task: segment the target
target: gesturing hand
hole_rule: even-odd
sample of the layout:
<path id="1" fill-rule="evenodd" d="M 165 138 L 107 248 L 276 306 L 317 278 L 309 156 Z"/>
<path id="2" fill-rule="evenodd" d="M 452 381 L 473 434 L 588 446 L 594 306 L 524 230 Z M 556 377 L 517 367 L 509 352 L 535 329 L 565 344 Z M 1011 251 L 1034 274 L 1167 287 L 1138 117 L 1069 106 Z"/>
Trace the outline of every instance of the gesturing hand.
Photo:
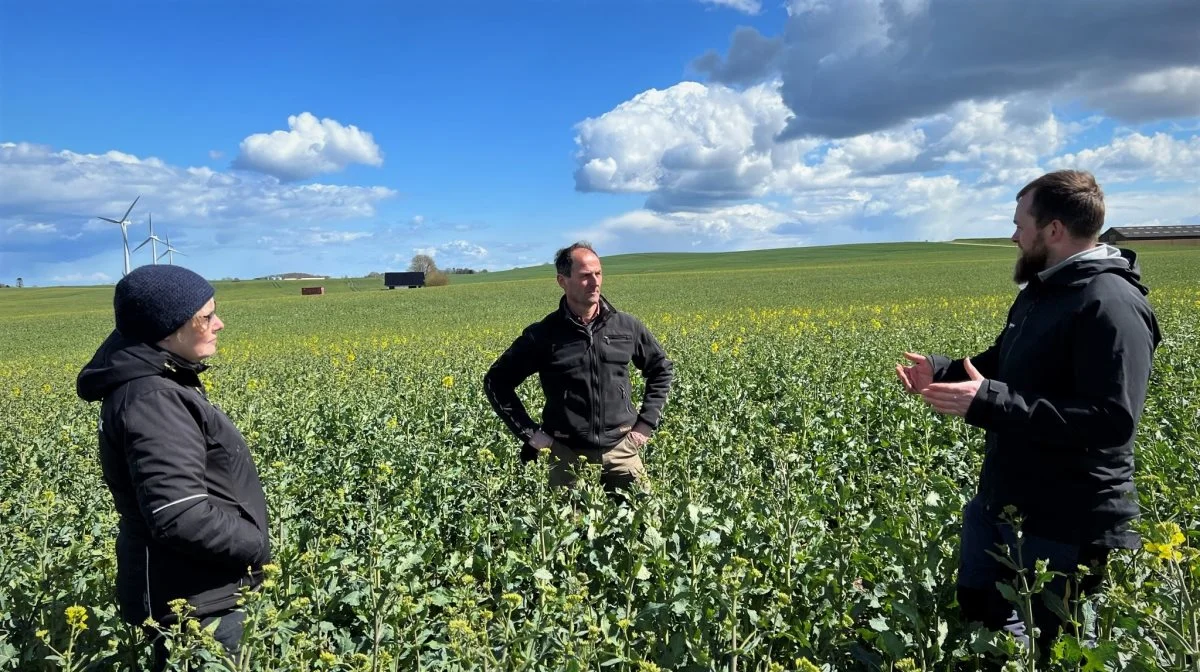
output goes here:
<path id="1" fill-rule="evenodd" d="M 933 369 L 927 358 L 923 355 L 906 351 L 903 355 L 912 363 L 907 366 L 896 364 L 896 371 L 907 392 L 911 394 L 918 394 L 933 382 Z"/>
<path id="2" fill-rule="evenodd" d="M 964 361 L 964 368 L 969 377 L 967 381 L 951 383 L 930 383 L 920 390 L 923 400 L 935 410 L 944 414 L 964 417 L 985 378 L 975 368 L 968 357 Z"/>

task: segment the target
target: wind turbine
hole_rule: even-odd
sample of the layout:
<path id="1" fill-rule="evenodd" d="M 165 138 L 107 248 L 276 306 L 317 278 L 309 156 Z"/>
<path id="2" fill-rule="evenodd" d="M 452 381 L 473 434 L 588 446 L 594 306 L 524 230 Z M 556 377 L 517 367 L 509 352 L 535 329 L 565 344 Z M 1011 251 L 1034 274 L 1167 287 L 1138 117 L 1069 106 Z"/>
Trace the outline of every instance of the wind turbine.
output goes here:
<path id="1" fill-rule="evenodd" d="M 150 236 L 132 251 L 135 252 L 143 247 L 148 243 L 150 243 L 152 247 L 152 263 L 156 265 L 159 257 L 157 250 L 157 243 L 164 242 L 153 233 L 152 214 L 148 214 Z"/>
<path id="2" fill-rule="evenodd" d="M 176 253 L 187 256 L 172 246 L 169 241 L 169 234 L 165 238 L 166 250 L 157 258 L 160 259 L 164 256 L 168 256 L 168 263 L 173 265 L 173 254 Z"/>
<path id="3" fill-rule="evenodd" d="M 124 269 L 123 276 L 129 274 L 130 270 L 130 251 L 128 245 L 128 228 L 129 222 L 128 217 L 133 208 L 140 199 L 140 194 L 129 207 L 126 212 L 120 220 L 116 220 L 104 217 L 97 216 L 99 219 L 120 225 L 123 239 L 124 261 Z"/>

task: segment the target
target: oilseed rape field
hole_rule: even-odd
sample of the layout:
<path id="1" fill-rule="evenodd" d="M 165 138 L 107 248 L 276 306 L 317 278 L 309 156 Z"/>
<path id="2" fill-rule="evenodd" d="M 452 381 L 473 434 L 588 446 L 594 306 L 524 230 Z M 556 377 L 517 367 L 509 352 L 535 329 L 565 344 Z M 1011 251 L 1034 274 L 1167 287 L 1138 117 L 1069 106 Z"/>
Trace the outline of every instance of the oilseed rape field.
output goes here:
<path id="1" fill-rule="evenodd" d="M 977 484 L 984 433 L 904 395 L 893 368 L 906 350 L 969 356 L 992 344 L 1017 289 L 1010 280 L 1015 247 L 996 245 L 903 244 L 686 259 L 657 255 L 606 260 L 605 297 L 647 323 L 676 365 L 662 426 L 642 451 L 652 491 L 620 505 L 590 480 L 573 492 L 549 489 L 545 459 L 523 466 L 517 443 L 493 414 L 480 385 L 487 367 L 521 330 L 556 307 L 560 291 L 548 269 L 489 274 L 445 287 L 382 292 L 375 280 L 327 280 L 325 296 L 301 297 L 296 283 L 217 283 L 217 309 L 227 326 L 204 380 L 210 398 L 236 422 L 255 458 L 268 499 L 274 560 L 261 591 L 246 595 L 247 635 L 238 658 L 229 660 L 194 620 L 167 628 L 175 664 L 215 670 L 960 670 L 1006 661 L 1010 668 L 1200 670 L 1200 246 L 1135 246 L 1163 333 L 1136 448 L 1144 548 L 1114 553 L 1107 588 L 1077 616 L 1100 634 L 1094 646 L 1084 646 L 1069 628 L 1042 663 L 1009 640 L 967 628 L 956 612 L 954 588 L 962 510 Z M 111 287 L 0 290 L 0 670 L 131 670 L 148 660 L 144 633 L 119 621 L 114 597 L 116 517 L 97 460 L 97 407 L 75 397 L 74 377 L 112 327 Z M 535 378 L 519 390 L 536 418 L 542 402 Z M 1036 600 L 1036 576 L 1011 590 L 1015 602 Z"/>

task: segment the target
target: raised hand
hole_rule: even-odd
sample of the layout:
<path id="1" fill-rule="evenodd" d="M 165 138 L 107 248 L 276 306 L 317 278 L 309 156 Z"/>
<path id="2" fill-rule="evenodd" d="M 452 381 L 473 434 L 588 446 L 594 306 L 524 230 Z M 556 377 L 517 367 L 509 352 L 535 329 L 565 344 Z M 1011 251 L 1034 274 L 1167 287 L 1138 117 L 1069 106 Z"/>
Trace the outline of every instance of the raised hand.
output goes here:
<path id="1" fill-rule="evenodd" d="M 920 392 L 923 398 L 934 410 L 944 414 L 965 417 L 970 406 L 984 380 L 983 376 L 976 370 L 968 357 L 964 361 L 964 368 L 969 377 L 968 381 L 951 383 L 932 383 L 925 386 Z"/>
<path id="2" fill-rule="evenodd" d="M 903 356 L 911 362 L 907 366 L 896 364 L 896 371 L 906 391 L 911 394 L 918 394 L 933 382 L 933 369 L 927 358 L 923 355 L 906 351 Z"/>

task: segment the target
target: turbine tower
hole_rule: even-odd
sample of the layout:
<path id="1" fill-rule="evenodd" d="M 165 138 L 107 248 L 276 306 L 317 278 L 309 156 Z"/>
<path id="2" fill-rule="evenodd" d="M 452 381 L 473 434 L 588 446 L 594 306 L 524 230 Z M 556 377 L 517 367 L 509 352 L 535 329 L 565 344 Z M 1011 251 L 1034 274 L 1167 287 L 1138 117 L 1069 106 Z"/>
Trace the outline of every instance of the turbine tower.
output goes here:
<path id="1" fill-rule="evenodd" d="M 156 265 L 159 257 L 157 250 L 157 244 L 163 241 L 156 236 L 153 231 L 152 214 L 148 214 L 150 236 L 133 250 L 135 252 L 145 246 L 147 243 L 151 243 L 152 259 L 152 263 Z"/>
<path id="2" fill-rule="evenodd" d="M 124 263 L 124 267 L 123 276 L 128 275 L 131 269 L 130 264 L 130 253 L 128 241 L 128 235 L 129 215 L 133 208 L 140 199 L 140 194 L 129 207 L 120 220 L 116 220 L 101 216 L 97 216 L 99 219 L 120 225 L 123 239 Z"/>

